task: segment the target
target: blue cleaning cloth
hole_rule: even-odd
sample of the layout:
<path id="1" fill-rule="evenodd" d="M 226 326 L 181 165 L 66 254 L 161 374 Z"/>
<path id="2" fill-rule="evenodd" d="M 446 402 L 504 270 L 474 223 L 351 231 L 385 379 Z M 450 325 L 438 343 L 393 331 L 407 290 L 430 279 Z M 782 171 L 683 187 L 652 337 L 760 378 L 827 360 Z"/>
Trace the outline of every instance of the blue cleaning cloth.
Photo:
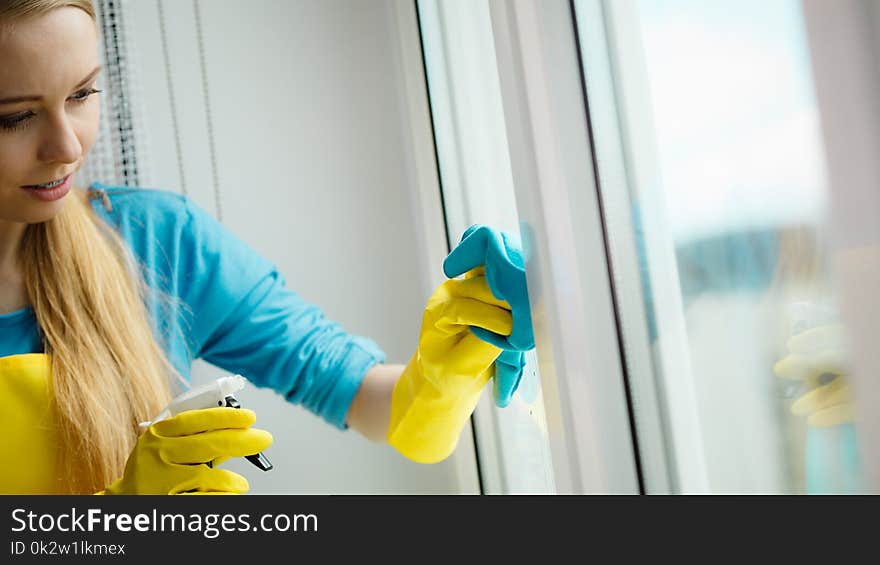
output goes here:
<path id="1" fill-rule="evenodd" d="M 495 363 L 495 373 L 493 383 L 493 395 L 496 405 L 502 408 L 507 406 L 521 383 L 525 365 L 525 352 L 510 350 L 505 350 L 500 354 Z"/>
<path id="2" fill-rule="evenodd" d="M 472 327 L 471 331 L 486 342 L 506 350 L 526 351 L 534 348 L 534 339 L 524 265 L 520 242 L 516 237 L 508 233 L 495 230 L 487 226 L 475 224 L 465 231 L 459 244 L 444 260 L 443 268 L 446 276 L 452 278 L 463 274 L 470 270 L 484 265 L 487 282 L 494 296 L 510 304 L 513 320 L 513 327 L 510 336 L 503 336 L 481 328 Z"/>

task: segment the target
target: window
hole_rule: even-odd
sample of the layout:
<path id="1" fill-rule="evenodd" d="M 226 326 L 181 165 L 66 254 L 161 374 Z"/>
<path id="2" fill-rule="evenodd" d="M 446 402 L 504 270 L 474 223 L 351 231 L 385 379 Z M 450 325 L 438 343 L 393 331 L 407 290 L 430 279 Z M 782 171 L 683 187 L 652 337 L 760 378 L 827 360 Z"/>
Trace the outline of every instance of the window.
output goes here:
<path id="1" fill-rule="evenodd" d="M 857 492 L 864 488 L 846 369 L 848 352 L 829 264 L 826 221 L 829 207 L 819 123 L 800 1 L 718 3 L 693 0 L 574 1 L 614 278 L 629 381 L 636 397 L 651 400 L 633 408 L 647 492 L 794 493 Z"/>

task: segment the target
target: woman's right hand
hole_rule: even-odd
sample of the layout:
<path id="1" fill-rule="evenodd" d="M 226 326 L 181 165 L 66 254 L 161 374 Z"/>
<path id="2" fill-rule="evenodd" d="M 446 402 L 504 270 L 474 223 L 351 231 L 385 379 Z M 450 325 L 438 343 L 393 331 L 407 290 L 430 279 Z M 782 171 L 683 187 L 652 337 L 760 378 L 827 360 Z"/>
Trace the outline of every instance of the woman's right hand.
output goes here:
<path id="1" fill-rule="evenodd" d="M 269 432 L 251 428 L 257 418 L 252 410 L 217 407 L 182 412 L 174 417 L 154 423 L 141 435 L 128 459 L 123 476 L 98 494 L 145 494 L 224 493 L 243 494 L 249 490 L 249 484 L 243 476 L 227 470 L 216 468 L 217 464 L 229 458 L 256 454 L 266 449 L 274 440 Z"/>

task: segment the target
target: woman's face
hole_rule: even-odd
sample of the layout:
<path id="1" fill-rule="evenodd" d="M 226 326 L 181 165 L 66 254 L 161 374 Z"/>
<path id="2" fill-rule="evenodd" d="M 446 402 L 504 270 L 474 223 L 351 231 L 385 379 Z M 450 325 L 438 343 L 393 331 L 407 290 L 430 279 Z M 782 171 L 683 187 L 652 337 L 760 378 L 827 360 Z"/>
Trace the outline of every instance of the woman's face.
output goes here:
<path id="1" fill-rule="evenodd" d="M 97 32 L 95 24 L 88 14 L 78 8 L 64 7 L 35 18 L 0 23 L 0 222 L 37 223 L 49 220 L 60 211 L 68 196 L 52 200 L 52 195 L 23 187 L 59 180 L 78 171 L 94 142 L 99 124 L 99 102 L 93 91 L 99 66 L 97 51 Z"/>

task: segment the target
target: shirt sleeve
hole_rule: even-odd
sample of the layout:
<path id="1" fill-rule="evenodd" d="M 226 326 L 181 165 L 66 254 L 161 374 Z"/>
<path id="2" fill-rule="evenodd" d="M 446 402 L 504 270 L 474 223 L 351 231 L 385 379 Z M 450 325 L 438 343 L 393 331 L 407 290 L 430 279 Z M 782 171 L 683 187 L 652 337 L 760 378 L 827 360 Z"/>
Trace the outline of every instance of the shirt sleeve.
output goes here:
<path id="1" fill-rule="evenodd" d="M 191 311 L 185 332 L 193 355 L 228 371 L 242 375 L 259 387 L 269 387 L 286 397 L 290 402 L 301 405 L 340 429 L 346 429 L 345 416 L 364 375 L 371 366 L 384 361 L 385 355 L 372 340 L 349 334 L 336 322 L 326 319 L 321 309 L 304 301 L 285 285 L 285 280 L 274 265 L 259 255 L 192 202 L 187 199 L 188 225 L 181 237 L 178 289 L 187 309 Z"/>

